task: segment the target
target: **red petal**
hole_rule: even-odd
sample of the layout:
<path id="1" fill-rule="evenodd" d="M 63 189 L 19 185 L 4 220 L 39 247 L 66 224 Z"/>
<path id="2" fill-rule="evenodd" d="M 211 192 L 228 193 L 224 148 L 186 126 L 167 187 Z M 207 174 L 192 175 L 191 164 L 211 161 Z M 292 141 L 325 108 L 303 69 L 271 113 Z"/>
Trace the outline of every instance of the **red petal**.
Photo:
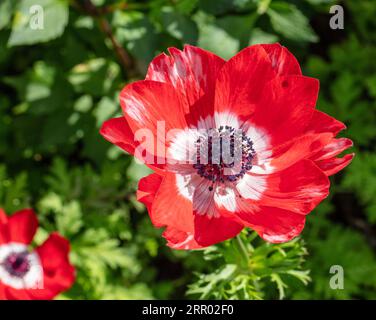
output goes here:
<path id="1" fill-rule="evenodd" d="M 163 231 L 163 236 L 167 241 L 167 246 L 168 246 L 174 249 L 185 250 L 190 250 L 202 248 L 202 246 L 198 244 L 194 238 L 193 233 L 189 232 L 185 232 L 172 227 L 168 226 L 164 232 Z"/>
<path id="2" fill-rule="evenodd" d="M 140 145 L 140 141 L 134 141 L 134 135 L 130 128 L 128 123 L 125 117 L 120 117 L 108 120 L 104 122 L 100 131 L 103 137 L 110 142 L 116 145 L 125 151 L 133 155 L 135 154 L 135 149 Z M 145 159 L 152 159 L 151 163 L 144 163 L 149 167 L 154 170 L 159 171 L 163 170 L 164 165 L 165 161 L 158 161 L 157 157 L 153 155 L 154 149 L 152 149 L 146 156 L 144 153 Z M 136 157 L 137 155 L 140 161 L 145 160 L 136 153 Z M 148 152 L 147 148 L 144 152 Z"/>
<path id="3" fill-rule="evenodd" d="M 293 55 L 293 54 L 289 52 L 287 48 L 284 47 L 277 43 L 275 44 L 262 44 L 262 48 L 263 47 L 267 53 L 271 61 L 272 65 L 278 75 L 286 75 L 290 74 L 293 75 L 301 75 L 301 70 L 299 64 L 297 60 Z"/>
<path id="4" fill-rule="evenodd" d="M 328 176 L 334 175 L 335 174 L 344 168 L 348 165 L 349 165 L 355 155 L 353 152 L 352 154 L 348 154 L 341 158 L 333 158 L 325 160 L 323 160 L 315 162 L 318 167 Z"/>
<path id="5" fill-rule="evenodd" d="M 41 259 L 44 269 L 49 270 L 54 270 L 60 266 L 65 263 L 69 263 L 68 255 L 70 250 L 70 246 L 69 241 L 64 238 L 56 233 L 52 233 L 46 241 L 40 246 L 36 249 Z"/>
<path id="6" fill-rule="evenodd" d="M 193 215 L 192 210 L 187 210 L 191 205 L 184 207 L 188 200 L 182 197 L 178 192 L 176 188 L 176 179 L 173 174 L 169 174 L 164 178 L 157 174 L 152 174 L 140 180 L 137 194 L 137 198 L 140 202 L 144 203 L 147 208 L 153 224 L 158 227 L 166 226 L 163 236 L 167 241 L 167 245 L 174 249 L 183 249 L 188 250 L 197 249 L 201 247 L 195 240 L 193 234 Z M 156 193 L 158 193 L 158 198 L 153 207 L 153 202 L 155 201 Z M 175 199 L 173 203 L 168 204 L 171 199 Z M 175 213 L 176 205 L 179 209 Z M 162 188 L 161 192 L 157 191 Z"/>
<path id="7" fill-rule="evenodd" d="M 194 237 L 198 244 L 204 247 L 212 245 L 234 237 L 245 227 L 243 225 L 236 222 L 231 218 L 222 216 L 218 217 L 209 217 L 206 215 L 195 214 L 194 223 L 194 227 L 195 233 Z"/>
<path id="8" fill-rule="evenodd" d="M 262 91 L 265 85 L 268 81 L 276 76 L 268 55 L 261 45 L 255 45 L 244 49 L 228 61 L 223 67 L 219 73 L 216 83 L 215 94 L 215 111 L 220 112 L 229 111 L 245 119 L 251 116 L 255 109 L 255 103 L 259 98 Z"/>
<path id="9" fill-rule="evenodd" d="M 10 242 L 9 235 L 9 231 L 7 225 L 8 224 L 2 224 L 4 225 L 0 225 L 0 245 L 3 244 Z"/>
<path id="10" fill-rule="evenodd" d="M 9 233 L 7 225 L 8 221 L 8 218 L 4 211 L 0 207 L 0 245 L 9 242 Z"/>
<path id="11" fill-rule="evenodd" d="M 276 207 L 302 214 L 307 214 L 313 210 L 322 200 L 326 198 L 329 193 L 329 189 L 330 183 L 328 178 L 311 160 L 303 160 L 280 172 L 272 174 L 266 176 L 266 182 L 267 188 L 264 192 L 262 198 L 259 200 L 261 205 L 272 207 Z"/>
<path id="12" fill-rule="evenodd" d="M 120 93 L 120 102 L 129 125 L 134 134 L 139 129 L 150 129 L 154 135 L 157 133 L 157 122 L 161 121 L 165 122 L 165 127 L 166 131 L 173 129 L 184 128 L 187 126 L 184 116 L 184 103 L 172 85 L 166 83 L 145 80 L 135 82 L 126 86 Z"/>
<path id="13" fill-rule="evenodd" d="M 334 136 L 338 134 L 337 133 L 346 128 L 346 127 L 343 123 L 328 115 L 320 111 L 316 110 L 315 111 L 309 125 L 306 129 L 307 133 L 313 133 L 332 132 Z"/>
<path id="14" fill-rule="evenodd" d="M 255 124 L 257 128 L 265 129 L 269 135 L 273 146 L 283 143 L 305 132 L 309 124 L 314 113 L 314 108 L 317 100 L 319 89 L 319 83 L 317 79 L 300 76 L 282 76 L 274 79 L 265 86 L 260 99 L 257 103 L 257 107 L 249 125 Z"/>
<path id="15" fill-rule="evenodd" d="M 191 106 L 200 98 L 205 94 L 209 95 L 213 100 L 215 81 L 218 72 L 226 61 L 210 52 L 197 47 L 186 45 L 183 52 L 173 47 L 169 49 L 170 57 L 163 53 L 155 58 L 150 65 L 145 79 L 168 83 L 181 92 L 186 97 L 186 106 Z"/>
<path id="16" fill-rule="evenodd" d="M 352 141 L 346 138 L 334 139 L 334 138 L 320 150 L 311 156 L 311 159 L 315 161 L 316 165 L 329 176 L 334 174 L 341 170 L 349 164 L 353 158 L 354 154 L 347 155 L 342 158 L 336 158 L 334 157 L 353 145 Z M 317 133 L 324 132 L 330 132 L 333 136 L 338 135 L 336 134 L 347 127 L 341 122 L 320 111 L 316 111 L 308 128 L 307 127 L 307 132 L 313 132 Z"/>
<path id="17" fill-rule="evenodd" d="M 300 234 L 304 227 L 305 221 L 305 216 L 285 210 L 277 208 L 265 207 L 260 207 L 260 211 L 256 212 L 243 212 L 239 214 L 245 224 L 253 229 L 265 240 L 269 242 L 276 243 L 286 242 L 289 241 Z"/>
<path id="18" fill-rule="evenodd" d="M 345 150 L 353 146 L 353 142 L 349 139 L 345 138 L 334 139 L 334 137 L 331 142 L 325 146 L 318 152 L 314 154 L 311 158 L 312 160 L 316 161 L 328 159 L 332 158 L 343 152 Z"/>
<path id="19" fill-rule="evenodd" d="M 195 249 L 225 240 L 225 239 L 235 236 L 243 227 L 227 218 L 214 218 L 208 225 L 207 235 L 200 234 L 204 231 L 198 226 L 194 226 L 194 217 L 192 209 L 192 202 L 188 199 L 181 195 L 176 185 L 176 174 L 167 174 L 160 185 L 161 177 L 155 174 L 147 177 L 140 181 L 138 195 L 138 199 L 144 203 L 149 209 L 149 214 L 154 225 L 158 227 L 167 226 L 163 234 L 168 242 L 167 245 L 175 249 Z M 205 218 L 200 220 L 196 215 L 195 221 L 206 223 Z M 213 235 L 218 231 L 222 233 L 219 235 Z"/>
<path id="20" fill-rule="evenodd" d="M 67 240 L 56 233 L 52 233 L 46 241 L 39 247 L 36 250 L 41 260 L 44 273 L 44 289 L 32 289 L 30 292 L 34 299 L 51 299 L 58 294 L 68 289 L 73 285 L 75 278 L 75 273 L 74 269 L 71 265 L 68 258 L 70 247 L 68 240 Z"/>
<path id="21" fill-rule="evenodd" d="M 273 152 L 269 156 L 267 150 L 265 154 L 261 153 L 258 156 L 259 160 L 259 164 L 252 169 L 252 172 L 257 173 L 268 173 L 280 171 L 294 164 L 303 159 L 311 157 L 315 154 L 331 141 L 333 135 L 329 133 L 324 133 L 320 134 L 311 134 L 300 136 L 286 143 L 280 145 L 271 150 Z"/>
<path id="22" fill-rule="evenodd" d="M 107 140 L 112 143 L 118 146 L 130 154 L 134 154 L 135 144 L 134 135 L 128 124 L 128 123 L 124 117 L 118 117 L 120 118 L 115 118 L 108 120 L 104 122 L 100 131 L 101 135 Z"/>
<path id="23" fill-rule="evenodd" d="M 176 132 L 176 129 L 184 129 L 187 125 L 184 115 L 183 104 L 181 98 L 170 84 L 145 80 L 133 83 L 125 87 L 120 94 L 120 101 L 127 121 L 134 134 L 134 139 L 139 147 L 135 148 L 135 156 L 153 168 L 163 168 L 166 163 L 166 144 L 169 144 L 166 140 L 170 138 L 171 132 Z"/>
<path id="24" fill-rule="evenodd" d="M 179 191 L 177 187 L 176 175 L 170 173 L 165 175 L 153 202 L 150 216 L 152 221 L 155 226 L 170 226 L 185 232 L 193 232 L 193 216 L 192 201 L 183 196 Z"/>
<path id="25" fill-rule="evenodd" d="M 137 200 L 144 204 L 147 208 L 150 212 L 152 203 L 159 188 L 163 179 L 163 177 L 159 175 L 154 173 L 147 176 L 143 178 L 139 181 L 137 193 Z"/>
<path id="26" fill-rule="evenodd" d="M 4 224 L 8 222 L 8 218 L 5 212 L 1 207 L 0 209 L 0 225 L 3 224 Z"/>
<path id="27" fill-rule="evenodd" d="M 31 298 L 29 294 L 29 290 L 23 289 L 15 289 L 9 286 L 5 286 L 4 291 L 6 298 L 6 300 L 31 300 Z"/>
<path id="28" fill-rule="evenodd" d="M 7 300 L 6 294 L 5 291 L 5 284 L 4 286 L 0 280 L 0 301 L 3 300 Z"/>
<path id="29" fill-rule="evenodd" d="M 32 209 L 25 209 L 15 213 L 9 217 L 8 222 L 9 240 L 13 242 L 17 242 L 26 244 L 30 244 L 33 238 L 38 227 L 38 221 L 36 216 Z"/>

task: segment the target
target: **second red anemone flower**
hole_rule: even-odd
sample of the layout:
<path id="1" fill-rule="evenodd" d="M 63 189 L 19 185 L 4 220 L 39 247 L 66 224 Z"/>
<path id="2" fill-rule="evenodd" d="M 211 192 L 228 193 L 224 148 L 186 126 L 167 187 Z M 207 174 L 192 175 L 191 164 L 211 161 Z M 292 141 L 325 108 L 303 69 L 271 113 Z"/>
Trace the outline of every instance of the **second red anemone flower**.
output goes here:
<path id="1" fill-rule="evenodd" d="M 106 139 L 130 153 L 140 157 L 137 150 L 143 143 L 136 137 L 142 130 L 153 132 L 153 145 L 145 151 L 151 160 L 148 164 L 155 172 L 139 182 L 138 199 L 147 206 L 153 224 L 158 227 L 166 227 L 164 234 L 169 246 L 178 249 L 193 249 L 208 246 L 235 236 L 245 227 L 253 228 L 265 240 L 276 243 L 288 241 L 300 234 L 304 226 L 306 216 L 327 196 L 330 184 L 328 177 L 348 165 L 354 154 L 338 158 L 339 154 L 353 144 L 348 138 L 336 138 L 337 133 L 345 128 L 344 124 L 326 114 L 315 109 L 319 88 L 318 80 L 303 76 L 297 60 L 287 49 L 277 44 L 252 46 L 243 50 L 227 62 L 210 52 L 188 45 L 181 51 L 175 48 L 169 48 L 169 56 L 163 53 L 152 61 L 145 79 L 128 85 L 121 91 L 120 100 L 124 116 L 104 122 L 101 133 Z M 235 171 L 219 156 L 217 163 L 213 159 L 213 135 L 220 143 L 220 150 L 227 141 L 232 146 L 237 143 L 240 152 L 241 166 Z M 163 123 L 163 129 L 173 133 L 166 139 L 160 137 L 161 128 L 158 123 Z M 204 149 L 210 150 L 204 162 L 200 155 Z M 188 155 L 197 162 L 184 162 Z"/>
<path id="2" fill-rule="evenodd" d="M 32 250 L 28 249 L 36 232 L 38 225 L 37 219 L 33 211 L 29 209 L 19 211 L 8 217 L 1 208 L 0 210 L 0 300 L 49 300 L 53 298 L 58 294 L 70 288 L 74 282 L 75 276 L 75 272 L 69 261 L 69 242 L 57 233 L 52 233 L 46 241 L 40 246 Z"/>

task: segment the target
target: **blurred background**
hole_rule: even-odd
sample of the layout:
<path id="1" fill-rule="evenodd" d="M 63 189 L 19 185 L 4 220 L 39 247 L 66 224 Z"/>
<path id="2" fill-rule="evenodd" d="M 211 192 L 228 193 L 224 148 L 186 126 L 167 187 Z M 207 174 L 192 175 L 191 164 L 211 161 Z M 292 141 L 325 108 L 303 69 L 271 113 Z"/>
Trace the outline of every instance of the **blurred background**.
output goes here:
<path id="1" fill-rule="evenodd" d="M 73 288 L 59 297 L 63 299 L 119 299 L 186 298 L 187 285 L 196 281 L 195 272 L 212 272 L 214 263 L 203 259 L 203 252 L 178 252 L 167 248 L 159 230 L 153 228 L 144 207 L 134 199 L 139 178 L 149 173 L 148 169 L 135 163 L 132 158 L 103 139 L 98 132 L 103 121 L 120 114 L 118 93 L 126 83 L 143 78 L 149 63 L 154 56 L 172 46 L 182 48 L 184 42 L 210 50 L 224 58 L 229 58 L 250 44 L 280 42 L 298 58 L 305 75 L 318 78 L 321 84 L 318 108 L 346 123 L 348 129 L 342 134 L 354 140 L 356 156 L 352 164 L 332 179 L 331 195 L 308 218 L 302 237 L 308 252 L 302 267 L 310 272 L 311 281 L 307 286 L 298 281 L 291 284 L 284 296 L 289 299 L 376 299 L 376 147 L 376 2 L 372 0 L 332 1 L 328 0 L 169 0 L 133 1 L 105 0 L 0 0 L 0 205 L 9 213 L 24 207 L 35 207 L 41 226 L 35 241 L 40 243 L 50 231 L 57 230 L 71 241 L 73 263 L 77 269 L 77 281 Z M 344 290 L 332 290 L 328 284 L 332 265 L 343 266 L 345 274 Z M 332 5 L 341 5 L 344 10 L 344 29 L 331 29 L 329 23 L 333 15 L 329 12 Z M 279 298 L 272 282 L 264 283 L 263 298 Z M 38 25 L 38 5 L 43 8 L 43 29 L 34 30 Z"/>

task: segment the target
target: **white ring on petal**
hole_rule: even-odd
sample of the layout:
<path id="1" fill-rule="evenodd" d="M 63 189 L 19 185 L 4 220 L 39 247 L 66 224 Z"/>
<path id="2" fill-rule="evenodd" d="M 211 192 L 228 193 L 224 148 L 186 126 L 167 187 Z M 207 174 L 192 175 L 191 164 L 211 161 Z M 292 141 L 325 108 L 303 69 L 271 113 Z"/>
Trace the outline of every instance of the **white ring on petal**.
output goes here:
<path id="1" fill-rule="evenodd" d="M 219 217 L 220 214 L 215 204 L 214 197 L 214 192 L 209 190 L 210 187 L 212 187 L 212 182 L 206 179 L 202 178 L 200 183 L 195 187 L 193 197 L 193 208 L 198 214 L 202 215 L 206 215 L 209 217 Z"/>
<path id="2" fill-rule="evenodd" d="M 199 132 L 195 129 L 186 129 L 184 130 L 180 130 L 175 132 L 172 137 L 168 137 L 169 147 L 167 151 L 167 159 L 171 162 L 176 162 L 182 164 L 194 164 L 195 157 L 197 152 L 196 147 L 196 142 L 199 137 Z"/>
<path id="3" fill-rule="evenodd" d="M 235 129 L 239 129 L 240 127 L 240 123 L 236 114 L 227 111 L 225 112 L 215 112 L 214 116 L 215 122 L 215 128 L 219 128 L 221 126 L 229 126 Z"/>
<path id="4" fill-rule="evenodd" d="M 43 268 L 38 255 L 35 251 L 29 253 L 27 257 L 30 267 L 26 274 L 22 277 L 18 277 L 13 275 L 9 273 L 3 265 L 4 260 L 12 253 L 17 253 L 28 252 L 28 248 L 25 244 L 11 242 L 0 246 L 0 281 L 4 284 L 9 286 L 15 289 L 43 289 Z"/>
<path id="5" fill-rule="evenodd" d="M 227 183 L 223 184 L 217 182 L 213 184 L 213 182 L 201 177 L 195 172 L 182 172 L 176 175 L 176 184 L 180 194 L 193 203 L 193 209 L 199 214 L 204 214 L 210 217 L 216 217 L 220 215 L 220 209 L 223 208 L 230 212 L 236 212 L 241 205 L 237 196 L 239 193 L 244 199 L 259 200 L 264 192 L 267 188 L 266 176 L 257 176 L 247 173 L 237 182 L 232 185 Z M 229 126 L 235 129 L 242 128 L 246 133 L 252 142 L 256 155 L 254 164 L 249 172 L 271 170 L 270 162 L 262 161 L 270 158 L 271 153 L 270 148 L 270 140 L 269 136 L 265 131 L 250 124 L 250 122 L 241 124 L 235 113 L 227 112 L 215 112 L 214 116 L 208 116 L 199 120 L 196 128 L 182 131 L 182 133 L 177 135 L 173 140 L 168 151 L 170 156 L 175 159 L 185 160 L 188 152 L 195 153 L 197 139 L 201 130 L 207 130 L 219 128 L 221 126 Z"/>
<path id="6" fill-rule="evenodd" d="M 253 147 L 255 151 L 256 156 L 255 158 L 255 162 L 252 167 L 250 171 L 252 173 L 261 174 L 265 174 L 272 173 L 274 169 L 271 164 L 271 159 L 272 153 L 269 135 L 266 131 L 251 124 L 248 123 L 244 126 L 247 128 L 246 135 L 250 138 L 253 143 Z"/>
<path id="7" fill-rule="evenodd" d="M 194 175 L 188 175 L 190 174 L 185 175 L 179 174 L 175 174 L 176 180 L 176 185 L 179 192 L 183 197 L 191 201 L 193 200 L 193 196 L 194 190 L 197 184 L 199 183 L 198 180 L 202 178 L 197 175 L 196 179 L 193 179 Z"/>
<path id="8" fill-rule="evenodd" d="M 200 117 L 200 118 L 197 124 L 197 129 L 200 130 L 209 130 L 215 128 L 215 122 L 212 116 L 208 116 L 205 118 Z"/>
<path id="9" fill-rule="evenodd" d="M 236 190 L 235 190 L 230 186 L 221 185 L 217 185 L 217 186 L 214 193 L 214 199 L 217 206 L 217 207 L 221 208 L 225 208 L 227 211 L 231 212 L 235 212 L 237 208 L 236 194 Z"/>
<path id="10" fill-rule="evenodd" d="M 266 131 L 262 129 L 252 125 L 249 125 L 249 126 L 246 131 L 246 135 L 250 138 L 253 143 L 253 147 L 256 153 L 257 154 L 264 153 L 268 150 L 270 149 L 270 140 L 269 136 Z"/>
<path id="11" fill-rule="evenodd" d="M 240 180 L 236 186 L 236 188 L 242 197 L 246 198 L 244 199 L 259 200 L 262 196 L 263 192 L 267 189 L 267 184 L 266 177 L 264 176 L 258 176 L 249 174 L 245 174 Z"/>

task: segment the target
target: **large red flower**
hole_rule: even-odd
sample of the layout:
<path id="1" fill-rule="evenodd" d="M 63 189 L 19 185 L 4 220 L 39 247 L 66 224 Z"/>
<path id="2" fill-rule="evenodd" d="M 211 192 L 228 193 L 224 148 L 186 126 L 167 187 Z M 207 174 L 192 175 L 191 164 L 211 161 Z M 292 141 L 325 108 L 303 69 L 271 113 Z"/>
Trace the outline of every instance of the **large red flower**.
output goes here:
<path id="1" fill-rule="evenodd" d="M 1 208 L 0 211 L 0 300 L 48 300 L 53 298 L 58 294 L 70 288 L 74 282 L 75 276 L 75 272 L 68 259 L 69 249 L 69 242 L 57 233 L 52 233 L 47 240 L 33 251 L 29 250 L 29 245 L 33 238 L 38 226 L 38 221 L 33 211 L 29 209 L 22 210 L 15 213 L 8 218 Z"/>
<path id="2" fill-rule="evenodd" d="M 298 62 L 288 50 L 278 44 L 249 46 L 228 61 L 197 47 L 187 46 L 181 51 L 175 48 L 169 48 L 170 55 L 161 54 L 152 61 L 145 79 L 128 85 L 121 91 L 120 100 L 124 116 L 104 122 L 101 133 L 106 139 L 139 158 L 148 158 L 147 164 L 157 172 L 142 179 L 139 184 L 138 199 L 147 206 L 153 224 L 158 227 L 166 227 L 163 235 L 171 247 L 178 249 L 191 249 L 208 246 L 235 236 L 245 227 L 253 228 L 265 240 L 276 243 L 288 241 L 300 234 L 304 226 L 306 216 L 328 195 L 329 183 L 328 177 L 348 165 L 354 154 L 338 158 L 338 154 L 353 145 L 350 139 L 334 137 L 346 126 L 342 123 L 315 108 L 319 87 L 318 80 L 303 76 Z M 153 139 L 143 154 L 138 151 L 145 141 L 138 138 L 143 131 L 153 132 Z M 222 154 L 226 144 L 231 152 L 240 155 L 240 165 L 226 161 Z M 161 135 L 162 128 L 168 132 L 167 138 Z"/>

